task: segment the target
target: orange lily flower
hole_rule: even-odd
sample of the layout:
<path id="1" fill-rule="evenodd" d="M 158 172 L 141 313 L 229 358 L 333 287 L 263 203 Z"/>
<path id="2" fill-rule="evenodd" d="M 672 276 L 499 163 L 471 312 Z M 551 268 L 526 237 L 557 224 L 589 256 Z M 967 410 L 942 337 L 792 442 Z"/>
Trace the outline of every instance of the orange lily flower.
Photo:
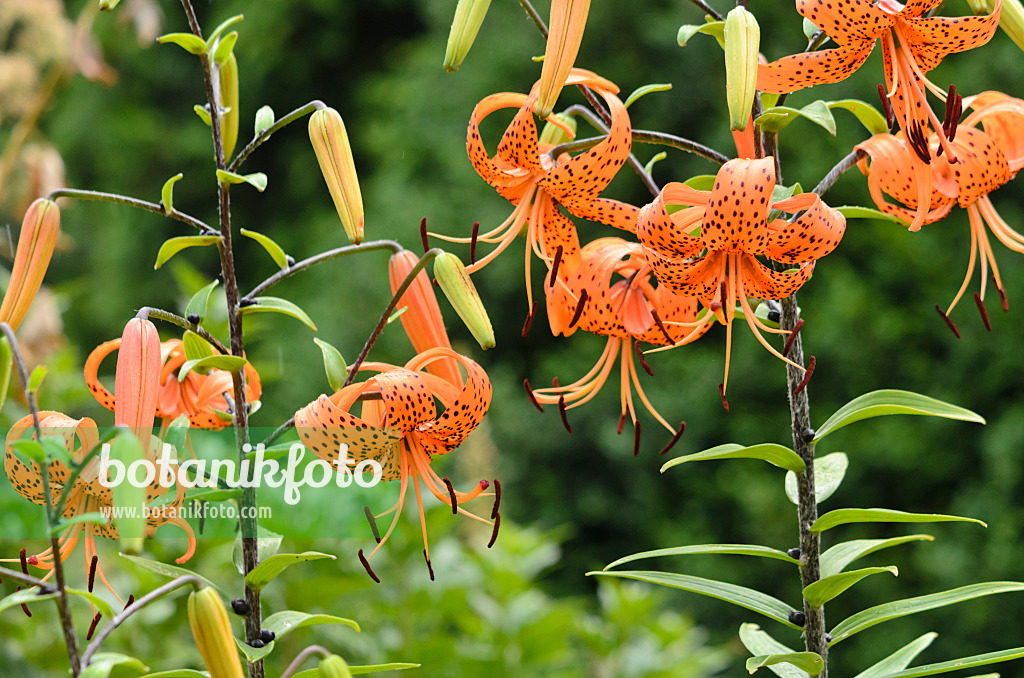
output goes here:
<path id="1" fill-rule="evenodd" d="M 447 479 L 440 478 L 430 466 L 435 456 L 449 453 L 457 447 L 481 421 L 490 404 L 492 389 L 487 375 L 477 363 L 447 348 L 435 347 L 419 354 L 402 367 L 381 363 L 364 363 L 359 369 L 377 372 L 372 378 L 346 386 L 330 396 L 324 395 L 295 413 L 294 422 L 301 442 L 320 458 L 333 465 L 339 459 L 340 445 L 347 444 L 347 459 L 350 464 L 372 459 L 382 466 L 382 480 L 400 480 L 399 496 L 394 506 L 383 514 L 396 513 L 389 528 L 369 556 L 359 558 L 371 576 L 378 581 L 368 562 L 387 540 L 396 526 L 411 478 L 418 506 L 427 566 L 431 568 L 421 492 L 421 486 L 459 513 L 494 526 L 492 545 L 500 522 L 496 504 L 491 521 L 462 509 L 462 504 L 482 494 L 490 484 L 483 480 L 470 492 L 458 492 Z M 457 383 L 423 370 L 433 363 L 445 359 L 455 360 L 466 369 L 466 378 Z M 380 399 L 363 399 L 358 416 L 352 412 L 357 403 L 367 395 Z M 435 397 L 445 407 L 444 412 L 437 414 Z"/>
<path id="2" fill-rule="evenodd" d="M 169 421 L 183 415 L 187 416 L 192 427 L 208 429 L 220 429 L 229 425 L 230 421 L 223 418 L 218 412 L 228 412 L 232 409 L 224 395 L 230 397 L 233 391 L 232 373 L 214 368 L 206 376 L 190 370 L 183 381 L 178 382 L 178 370 L 187 361 L 181 339 L 172 339 L 159 344 L 159 383 L 155 416 Z M 103 343 L 93 350 L 86 361 L 84 370 L 86 383 L 97 401 L 107 409 L 114 411 L 115 395 L 110 393 L 99 380 L 98 371 L 103 359 L 122 345 L 122 339 L 114 339 Z M 258 401 L 263 391 L 258 373 L 248 362 L 243 369 L 246 379 L 246 401 L 252 403 Z"/>
<path id="3" fill-rule="evenodd" d="M 681 295 L 697 297 L 710 311 L 690 325 L 694 328 L 674 347 L 700 335 L 714 318 L 727 326 L 725 376 L 722 386 L 723 397 L 727 385 L 733 320 L 739 303 L 745 320 L 758 340 L 770 353 L 795 366 L 764 339 L 760 332 L 781 333 L 785 331 L 768 327 L 756 317 L 747 297 L 773 301 L 791 295 L 809 279 L 816 260 L 833 251 L 845 231 L 845 218 L 810 192 L 773 203 L 772 194 L 776 180 L 773 158 L 755 160 L 735 159 L 722 165 L 712 191 L 701 191 L 676 182 L 666 184 L 658 198 L 641 210 L 637 230 L 646 256 L 662 285 Z M 761 264 L 758 255 L 781 263 L 798 265 L 796 270 L 780 272 Z M 772 209 L 790 213 L 805 212 L 792 223 L 783 219 L 767 220 Z M 690 206 L 669 216 L 667 204 Z"/>
<path id="4" fill-rule="evenodd" d="M 1011 180 L 1024 165 L 1024 101 L 996 92 L 986 92 L 966 101 L 974 111 L 958 127 L 952 144 L 959 160 L 954 167 L 942 156 L 931 164 L 931 191 L 926 205 L 919 204 L 917 177 L 904 171 L 913 154 L 902 135 L 875 135 L 857 147 L 869 154 L 857 163 L 867 178 L 872 198 L 880 210 L 909 222 L 914 212 L 925 214 L 924 223 L 932 223 L 946 216 L 955 203 L 967 210 L 971 232 L 971 251 L 966 276 L 954 299 L 943 315 L 954 331 L 960 336 L 948 317 L 969 285 L 976 263 L 980 259 L 981 290 L 976 300 L 987 327 L 989 323 L 983 306 L 989 266 L 1004 310 L 1009 308 L 986 228 L 1006 247 L 1024 254 L 1024 237 L 1005 222 L 996 211 L 989 197 L 990 193 Z M 903 205 L 886 200 L 887 195 L 899 201 Z"/>
<path id="5" fill-rule="evenodd" d="M 538 389 L 531 392 L 536 403 L 558 403 L 566 428 L 565 410 L 580 406 L 593 398 L 605 383 L 618 359 L 620 363 L 620 424 L 628 416 L 635 426 L 637 422 L 632 393 L 633 388 L 648 411 L 671 432 L 676 432 L 650 403 L 640 383 L 634 359 L 634 342 L 642 341 L 658 345 L 679 345 L 696 339 L 710 326 L 704 325 L 699 332 L 691 333 L 683 328 L 694 323 L 699 307 L 696 298 L 677 295 L 663 285 L 655 285 L 654 272 L 646 259 L 641 245 L 608 236 L 591 242 L 582 249 L 580 265 L 563 280 L 559 278 L 553 286 L 550 275 L 545 285 L 547 296 L 549 321 L 553 334 L 569 336 L 578 329 L 609 337 L 606 346 L 598 362 L 584 377 L 569 385 Z"/>
<path id="6" fill-rule="evenodd" d="M 935 68 L 948 54 L 968 50 L 989 42 L 998 25 L 1002 0 L 997 0 L 992 15 L 977 17 L 922 17 L 942 0 L 911 0 L 905 5 L 895 0 L 797 0 L 797 10 L 839 44 L 837 48 L 786 57 L 759 67 L 758 88 L 768 92 L 790 92 L 817 84 L 838 82 L 846 78 L 861 66 L 872 51 L 876 38 L 882 43 L 885 78 L 885 98 L 891 101 L 897 124 L 913 142 L 919 162 L 912 162 L 919 189 L 919 203 L 926 203 L 931 173 L 927 166 L 934 156 L 924 140 L 934 133 L 942 150 L 951 163 L 956 157 L 943 128 L 951 123 L 939 120 L 927 102 L 925 88 L 931 91 L 940 99 L 947 102 L 948 94 L 929 80 L 925 74 Z M 924 221 L 924 213 L 919 211 L 912 223 L 912 230 L 917 230 Z"/>
<path id="7" fill-rule="evenodd" d="M 13 329 L 17 329 L 27 313 L 40 287 L 52 255 L 59 231 L 60 213 L 56 203 L 50 200 L 38 199 L 31 204 L 24 217 L 9 284 L 0 307 L 0 322 L 7 322 Z"/>
<path id="8" fill-rule="evenodd" d="M 479 236 L 479 241 L 499 243 L 494 250 L 466 268 L 471 273 L 484 266 L 510 245 L 526 226 L 525 269 L 528 283 L 530 279 L 530 253 L 534 251 L 550 268 L 559 245 L 563 248 L 562 261 L 566 273 L 578 263 L 580 246 L 574 223 L 557 209 L 560 203 L 573 215 L 634 232 L 637 208 L 619 201 L 597 197 L 628 158 L 631 145 L 631 127 L 626 109 L 617 96 L 618 87 L 607 80 L 583 69 L 572 69 L 564 85 L 587 85 L 604 99 L 611 113 L 612 123 L 608 136 L 591 149 L 574 157 L 563 154 L 554 160 L 547 154 L 554 146 L 540 141 L 533 113 L 540 85 L 535 84 L 530 94 L 502 93 L 486 97 L 474 109 L 468 130 L 467 147 L 470 160 L 479 175 L 515 206 L 511 215 L 498 227 Z M 518 112 L 506 130 L 493 157 L 488 154 L 479 133 L 480 122 L 493 112 L 506 108 L 519 108 Z M 438 236 L 453 242 L 469 242 L 473 239 Z M 547 120 L 575 136 L 553 116 Z M 528 300 L 532 305 L 532 294 L 527 283 Z"/>

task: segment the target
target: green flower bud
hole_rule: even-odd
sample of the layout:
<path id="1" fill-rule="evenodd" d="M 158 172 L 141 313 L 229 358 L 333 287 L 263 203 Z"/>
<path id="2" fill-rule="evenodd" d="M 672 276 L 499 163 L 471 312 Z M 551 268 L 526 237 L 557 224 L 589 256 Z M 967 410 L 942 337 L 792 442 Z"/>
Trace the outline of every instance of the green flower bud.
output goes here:
<path id="1" fill-rule="evenodd" d="M 232 51 L 219 68 L 220 98 L 220 105 L 226 112 L 221 114 L 221 136 L 225 160 L 230 158 L 236 145 L 239 127 L 239 86 L 237 61 Z"/>
<path id="2" fill-rule="evenodd" d="M 739 5 L 728 13 L 724 28 L 727 100 L 730 117 L 730 128 L 735 131 L 744 130 L 750 117 L 756 90 L 760 31 L 755 16 Z"/>
<path id="3" fill-rule="evenodd" d="M 576 120 L 573 116 L 562 113 L 557 113 L 554 117 L 566 127 L 572 130 L 574 136 L 571 136 L 562 128 L 550 122 L 546 123 L 539 137 L 539 142 L 541 145 L 548 144 L 555 146 L 572 141 L 575 136 L 577 128 L 577 124 Z"/>
<path id="4" fill-rule="evenodd" d="M 445 295 L 481 347 L 487 349 L 495 346 L 495 338 L 489 318 L 476 289 L 461 260 L 455 255 L 448 253 L 442 253 L 434 261 L 434 276 Z"/>
<path id="5" fill-rule="evenodd" d="M 188 619 L 198 648 L 211 678 L 242 678 L 242 673 L 230 623 L 224 604 L 216 590 L 210 587 L 206 587 L 190 594 L 187 603 Z"/>
<path id="6" fill-rule="evenodd" d="M 456 72 L 470 50 L 490 4 L 491 0 L 459 0 L 449 35 L 443 66 L 447 72 Z"/>
<path id="7" fill-rule="evenodd" d="M 352 674 L 347 664 L 344 659 L 337 655 L 332 655 L 321 660 L 318 666 L 319 676 L 322 678 L 351 678 Z"/>
<path id="8" fill-rule="evenodd" d="M 310 138 L 322 172 L 347 236 L 354 245 L 363 242 L 364 225 L 362 200 L 348 136 L 340 114 L 331 107 L 315 111 L 310 117 L 309 130 Z"/>

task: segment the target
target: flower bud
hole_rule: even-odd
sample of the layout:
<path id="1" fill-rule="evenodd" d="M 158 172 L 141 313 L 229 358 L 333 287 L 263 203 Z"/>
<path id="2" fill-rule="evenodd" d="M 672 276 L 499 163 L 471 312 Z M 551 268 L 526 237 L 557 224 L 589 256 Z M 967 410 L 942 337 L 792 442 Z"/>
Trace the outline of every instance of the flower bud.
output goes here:
<path id="1" fill-rule="evenodd" d="M 232 631 L 226 610 L 218 593 L 212 587 L 206 587 L 190 594 L 187 604 L 188 618 L 195 641 L 211 678 L 243 678 Z"/>
<path id="2" fill-rule="evenodd" d="M 448 253 L 442 253 L 434 260 L 434 274 L 442 290 L 464 323 L 483 349 L 493 348 L 495 344 L 494 334 L 489 318 L 476 289 L 461 260 L 455 255 Z"/>
<path id="3" fill-rule="evenodd" d="M 239 83 L 237 62 L 233 50 L 225 61 L 219 66 L 220 106 L 228 112 L 221 114 L 221 137 L 225 160 L 230 158 L 236 145 L 238 135 L 240 114 L 239 109 Z"/>
<path id="4" fill-rule="evenodd" d="M 151 436 L 157 405 L 161 364 L 160 343 L 156 327 L 149 319 L 135 318 L 127 323 L 123 332 L 119 349 L 115 377 L 114 409 L 116 426 L 126 426 L 132 429 L 138 439 L 145 447 Z"/>
<path id="5" fill-rule="evenodd" d="M 446 72 L 456 72 L 467 55 L 473 43 L 492 0 L 459 0 L 449 35 L 443 66 Z"/>
<path id="6" fill-rule="evenodd" d="M 345 127 L 340 115 L 335 109 L 326 108 L 315 111 L 310 118 L 309 129 L 310 138 L 323 175 L 348 238 L 354 245 L 363 242 L 363 206 L 351 149 Z"/>
<path id="7" fill-rule="evenodd" d="M 51 257 L 59 230 L 60 214 L 55 202 L 43 199 L 36 199 L 27 211 L 23 221 L 9 284 L 0 307 L 0 322 L 7 322 L 13 329 L 17 329 L 25 316 L 40 287 Z"/>
<path id="8" fill-rule="evenodd" d="M 728 13 L 724 28 L 727 100 L 730 117 L 731 130 L 744 130 L 749 120 L 756 90 L 760 31 L 755 16 L 740 5 Z"/>
<path id="9" fill-rule="evenodd" d="M 552 0 L 549 30 L 539 89 L 539 97 L 536 107 L 536 114 L 545 119 L 552 111 L 562 88 L 574 63 L 579 50 L 590 6 L 590 0 Z"/>
<path id="10" fill-rule="evenodd" d="M 318 667 L 319 675 L 322 678 L 351 678 L 352 674 L 347 664 L 344 659 L 337 655 L 332 655 L 321 660 Z"/>
<path id="11" fill-rule="evenodd" d="M 1003 0 L 999 22 L 999 26 L 1006 34 L 1020 49 L 1024 50 L 1024 7 L 1019 0 Z M 967 0 L 971 9 L 976 15 L 985 14 L 991 14 L 995 8 L 996 0 Z"/>
<path id="12" fill-rule="evenodd" d="M 577 126 L 576 120 L 573 116 L 562 113 L 558 113 L 554 117 L 562 126 L 549 121 L 545 125 L 539 137 L 539 142 L 541 146 L 548 144 L 551 146 L 555 146 L 572 141 L 575 137 Z M 566 128 L 572 132 L 572 136 L 567 132 Z"/>

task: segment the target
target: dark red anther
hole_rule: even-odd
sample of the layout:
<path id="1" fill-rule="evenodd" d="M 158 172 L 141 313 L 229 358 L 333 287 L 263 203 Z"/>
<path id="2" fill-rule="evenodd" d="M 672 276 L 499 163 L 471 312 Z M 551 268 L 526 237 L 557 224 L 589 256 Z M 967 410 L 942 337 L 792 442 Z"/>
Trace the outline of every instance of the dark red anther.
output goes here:
<path id="1" fill-rule="evenodd" d="M 98 556 L 93 554 L 91 561 L 89 569 L 88 584 L 88 592 L 92 593 L 94 589 L 96 571 L 98 567 Z"/>
<path id="2" fill-rule="evenodd" d="M 528 379 L 524 379 L 523 384 L 527 394 L 532 404 L 541 412 L 543 412 L 543 408 L 537 399 L 530 386 Z"/>
<path id="3" fill-rule="evenodd" d="M 495 496 L 494 503 L 492 508 L 491 517 L 493 519 L 497 518 L 500 505 L 501 495 L 501 486 L 499 481 L 496 479 L 494 480 L 495 492 Z"/>
<path id="4" fill-rule="evenodd" d="M 724 384 L 720 384 L 719 389 L 722 405 L 725 411 L 729 413 L 729 403 L 726 398 L 724 388 Z"/>
<path id="5" fill-rule="evenodd" d="M 429 245 L 427 229 L 427 221 L 426 217 L 421 218 L 420 230 L 420 234 L 424 253 L 428 252 L 430 248 Z"/>
<path id="6" fill-rule="evenodd" d="M 552 378 L 552 384 L 554 388 L 559 388 L 560 384 L 559 380 L 557 376 L 556 376 Z"/>
<path id="7" fill-rule="evenodd" d="M 128 599 L 124 606 L 124 609 L 126 609 L 132 605 L 135 601 L 135 599 L 134 594 L 130 594 Z"/>
<path id="8" fill-rule="evenodd" d="M 653 371 L 646 361 L 643 353 L 639 346 L 639 342 L 634 342 L 634 350 L 637 357 L 642 367 L 646 372 L 649 376 L 653 376 Z"/>
<path id="9" fill-rule="evenodd" d="M 624 411 L 620 416 L 617 429 L 617 435 L 621 435 L 622 431 L 623 431 L 624 425 L 626 418 L 626 414 Z"/>
<path id="10" fill-rule="evenodd" d="M 669 334 L 666 327 L 655 309 L 651 308 L 651 313 L 654 320 L 657 326 L 664 336 L 670 345 L 675 344 L 675 342 Z"/>
<path id="11" fill-rule="evenodd" d="M 558 404 L 559 412 L 563 425 L 566 429 L 568 433 L 572 434 L 572 429 L 567 417 L 565 402 L 565 397 L 563 393 L 559 398 Z"/>
<path id="12" fill-rule="evenodd" d="M 943 121 L 943 131 L 947 138 L 949 137 L 949 127 L 956 124 L 953 120 L 953 116 L 956 99 L 956 92 L 954 84 L 950 84 L 945 103 L 945 109 Z"/>
<path id="13" fill-rule="evenodd" d="M 458 513 L 458 507 L 457 500 L 454 488 L 449 478 L 445 477 L 442 479 L 446 486 L 448 490 L 450 497 L 452 507 L 453 515 Z"/>
<path id="14" fill-rule="evenodd" d="M 907 139 L 912 149 L 919 158 L 927 164 L 930 164 L 931 158 L 930 151 L 922 129 L 918 122 L 915 120 L 908 134 Z"/>
<path id="15" fill-rule="evenodd" d="M 586 303 L 588 299 L 588 294 L 586 289 L 582 289 L 577 307 L 571 320 L 568 326 L 570 329 L 577 324 L 581 317 Z"/>
<path id="16" fill-rule="evenodd" d="M 471 235 L 470 250 L 470 265 L 475 264 L 476 258 L 476 249 L 479 232 L 479 223 L 478 221 L 473 224 Z"/>
<path id="17" fill-rule="evenodd" d="M 529 331 L 531 326 L 538 307 L 538 302 L 534 301 L 522 329 L 522 337 L 525 338 Z"/>
<path id="18" fill-rule="evenodd" d="M 1000 287 L 997 286 L 996 288 L 1000 296 L 1001 304 L 1003 312 L 1008 312 L 1008 300 L 1004 290 Z"/>
<path id="19" fill-rule="evenodd" d="M 377 543 L 381 543 L 381 537 L 373 514 L 368 506 L 364 506 L 364 512 L 370 526 L 373 535 Z"/>
<path id="20" fill-rule="evenodd" d="M 659 455 L 663 455 L 669 451 L 680 439 L 684 433 L 686 428 L 686 423 L 684 420 L 677 431 L 667 444 L 659 453 Z"/>
<path id="21" fill-rule="evenodd" d="M 25 548 L 20 549 L 20 561 L 21 567 L 23 574 L 28 574 L 28 566 L 26 554 L 27 552 Z"/>
<path id="22" fill-rule="evenodd" d="M 979 294 L 975 291 L 974 296 L 974 300 L 978 308 L 987 331 L 991 332 L 992 328 L 988 314 L 983 302 Z"/>
<path id="23" fill-rule="evenodd" d="M 803 326 L 804 321 L 801 317 L 795 324 L 785 343 L 782 354 L 785 358 L 788 354 L 791 348 Z"/>
<path id="24" fill-rule="evenodd" d="M 97 625 L 101 617 L 101 613 L 97 612 L 91 623 L 87 633 L 86 639 L 87 641 L 91 640 L 95 631 Z"/>
<path id="25" fill-rule="evenodd" d="M 552 288 L 555 286 L 557 278 L 557 273 L 563 254 L 563 245 L 558 245 L 554 256 L 550 274 L 549 283 Z"/>
<path id="26" fill-rule="evenodd" d="M 941 309 L 936 303 L 935 308 L 937 312 L 957 338 L 961 338 L 960 332 L 957 327 L 953 322 Z"/>
<path id="27" fill-rule="evenodd" d="M 368 574 L 376 583 L 380 583 L 380 580 L 376 574 L 375 574 L 366 558 L 365 557 L 362 549 L 358 549 L 358 557 L 361 563 Z"/>
<path id="28" fill-rule="evenodd" d="M 427 553 L 426 549 L 423 549 L 424 556 L 428 569 L 429 577 L 431 581 L 434 581 L 435 579 L 434 573 L 432 567 L 431 562 Z"/>
<path id="29" fill-rule="evenodd" d="M 805 389 L 814 371 L 816 363 L 815 356 L 810 356 L 803 379 L 793 390 L 793 395 L 797 395 Z"/>
<path id="30" fill-rule="evenodd" d="M 633 423 L 635 427 L 634 438 L 634 445 L 633 456 L 637 457 L 640 449 L 641 427 L 641 421 L 637 421 Z"/>
<path id="31" fill-rule="evenodd" d="M 892 131 L 895 121 L 892 110 L 884 86 L 878 83 L 877 87 L 883 110 L 886 122 L 890 132 Z"/>
<path id="32" fill-rule="evenodd" d="M 487 545 L 487 548 L 491 548 L 496 541 L 498 534 L 500 526 L 500 513 L 494 517 L 494 525 L 491 537 Z"/>
<path id="33" fill-rule="evenodd" d="M 956 96 L 956 101 L 954 111 L 954 118 L 955 122 L 951 125 L 950 134 L 946 135 L 951 143 L 955 138 L 959 123 L 959 120 L 962 115 L 963 110 L 962 101 L 962 96 L 958 93 Z"/>
<path id="34" fill-rule="evenodd" d="M 32 617 L 32 614 L 26 603 L 21 603 L 21 607 L 26 616 L 30 618 Z M 21 586 L 17 586 L 15 592 L 21 591 Z"/>

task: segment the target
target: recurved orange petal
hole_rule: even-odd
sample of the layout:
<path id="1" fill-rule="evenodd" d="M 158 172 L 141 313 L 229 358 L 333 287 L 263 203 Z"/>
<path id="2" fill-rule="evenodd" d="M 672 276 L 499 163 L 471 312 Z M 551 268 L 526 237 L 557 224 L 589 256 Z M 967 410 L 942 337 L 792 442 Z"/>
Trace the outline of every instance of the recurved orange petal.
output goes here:
<path id="1" fill-rule="evenodd" d="M 759 90 L 774 93 L 787 93 L 815 85 L 838 82 L 846 78 L 859 68 L 870 54 L 873 47 L 873 41 L 854 41 L 849 44 L 832 49 L 787 56 L 770 63 L 759 65 L 757 85 Z"/>
<path id="2" fill-rule="evenodd" d="M 998 26 L 1001 4 L 1001 0 L 997 0 L 993 13 L 987 16 L 905 18 L 899 31 L 924 72 L 934 68 L 948 54 L 969 50 L 987 43 L 993 36 Z"/>
<path id="3" fill-rule="evenodd" d="M 809 196 L 809 205 L 801 206 L 791 203 L 786 207 L 786 201 L 775 202 L 775 207 L 787 211 L 807 210 L 793 224 L 784 219 L 775 219 L 772 223 L 777 226 L 768 237 L 764 252 L 770 259 L 784 263 L 800 264 L 816 260 L 832 252 L 838 244 L 844 234 L 846 222 L 844 216 L 824 203 L 816 194 L 808 193 L 797 197 Z"/>
<path id="4" fill-rule="evenodd" d="M 892 18 L 882 11 L 870 0 L 797 0 L 796 7 L 798 12 L 840 45 L 869 41 L 873 41 L 883 31 L 889 28 L 893 22 Z"/>
<path id="5" fill-rule="evenodd" d="M 516 184 L 522 181 L 522 177 L 511 175 L 503 168 L 498 166 L 491 158 L 484 145 L 480 135 L 479 126 L 482 120 L 495 111 L 505 108 L 522 108 L 527 98 L 526 95 L 514 93 L 499 93 L 486 97 L 476 105 L 470 119 L 467 134 L 467 150 L 470 161 L 476 171 L 487 183 L 496 188 L 505 187 Z"/>
<path id="6" fill-rule="evenodd" d="M 701 234 L 701 240 L 709 251 L 744 252 L 750 254 L 762 254 L 768 234 L 766 227 L 767 215 L 771 208 L 772 193 L 775 186 L 775 169 L 772 157 L 758 160 L 735 159 L 725 163 L 719 171 L 710 196 Z"/>

